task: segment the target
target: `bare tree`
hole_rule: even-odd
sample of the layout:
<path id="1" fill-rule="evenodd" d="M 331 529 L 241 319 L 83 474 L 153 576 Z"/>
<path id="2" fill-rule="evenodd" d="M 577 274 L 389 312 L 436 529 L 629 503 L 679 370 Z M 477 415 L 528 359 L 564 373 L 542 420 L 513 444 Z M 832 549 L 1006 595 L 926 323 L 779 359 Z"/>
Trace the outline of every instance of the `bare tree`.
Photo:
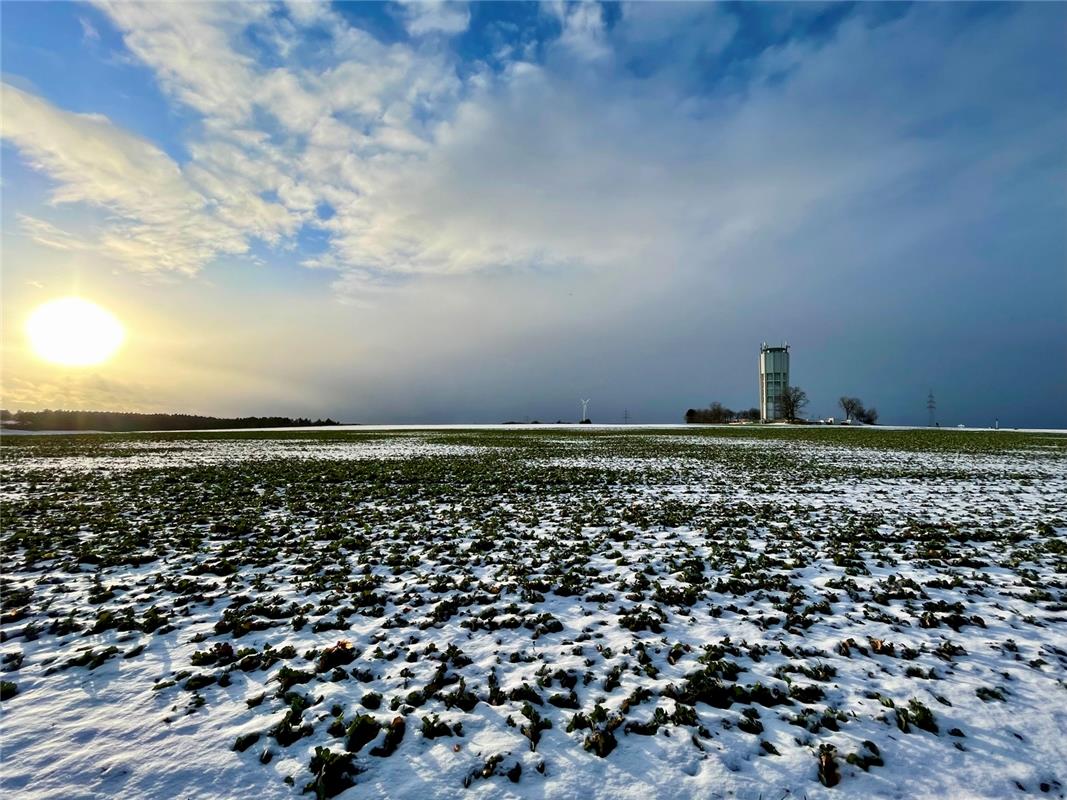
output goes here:
<path id="1" fill-rule="evenodd" d="M 876 424 L 878 417 L 878 412 L 873 407 L 867 410 L 860 398 L 843 396 L 839 400 L 839 405 L 845 414 L 846 419 L 854 420 L 864 424 Z"/>
<path id="2" fill-rule="evenodd" d="M 796 421 L 803 409 L 808 403 L 808 399 L 806 393 L 798 387 L 794 386 L 790 386 L 785 388 L 780 400 L 780 407 L 783 417 L 791 422 Z"/>
<path id="3" fill-rule="evenodd" d="M 860 399 L 855 397 L 842 396 L 839 400 L 839 405 L 842 409 L 846 419 L 851 419 L 858 418 L 859 413 L 863 411 L 863 405 Z"/>

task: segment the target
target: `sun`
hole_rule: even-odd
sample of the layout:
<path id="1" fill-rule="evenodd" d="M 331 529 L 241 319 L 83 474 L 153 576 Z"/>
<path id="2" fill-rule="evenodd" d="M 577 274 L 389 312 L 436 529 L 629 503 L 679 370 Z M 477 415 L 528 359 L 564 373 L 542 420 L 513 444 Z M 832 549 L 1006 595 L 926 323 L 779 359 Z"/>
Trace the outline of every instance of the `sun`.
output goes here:
<path id="1" fill-rule="evenodd" d="M 125 331 L 119 320 L 107 310 L 92 302 L 78 297 L 67 297 L 49 301 L 36 308 L 26 322 L 26 332 L 33 350 L 44 360 L 66 366 L 91 366 L 105 362 L 113 356 L 125 339 Z"/>

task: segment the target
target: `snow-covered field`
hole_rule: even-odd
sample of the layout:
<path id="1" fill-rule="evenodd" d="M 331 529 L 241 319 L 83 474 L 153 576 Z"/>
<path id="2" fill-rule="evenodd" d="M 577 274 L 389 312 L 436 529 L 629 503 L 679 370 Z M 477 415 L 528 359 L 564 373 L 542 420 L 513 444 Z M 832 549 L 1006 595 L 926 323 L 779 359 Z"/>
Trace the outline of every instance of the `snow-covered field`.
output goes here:
<path id="1" fill-rule="evenodd" d="M 235 798 L 318 797 L 734 798 L 1067 796 L 1067 437 L 1044 433 L 811 429 L 615 429 L 354 431 L 5 438 L 2 448 L 2 690 L 0 790 L 11 797 Z"/>

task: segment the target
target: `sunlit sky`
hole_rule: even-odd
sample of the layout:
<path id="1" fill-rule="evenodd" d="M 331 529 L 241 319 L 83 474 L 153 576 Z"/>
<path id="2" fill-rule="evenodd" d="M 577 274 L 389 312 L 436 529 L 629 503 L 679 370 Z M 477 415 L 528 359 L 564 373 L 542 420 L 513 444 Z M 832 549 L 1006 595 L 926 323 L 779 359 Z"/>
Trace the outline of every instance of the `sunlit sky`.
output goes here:
<path id="1" fill-rule="evenodd" d="M 2 20 L 3 407 L 326 416 L 354 422 L 483 422 L 576 419 L 582 396 L 594 422 L 671 422 L 714 399 L 736 409 L 757 406 L 757 354 L 762 341 L 792 345 L 792 379 L 810 396 L 809 415 L 830 415 L 840 394 L 858 395 L 888 423 L 924 424 L 927 391 L 935 391 L 941 423 L 1067 428 L 1067 4 L 419 4 L 3 3 Z M 77 368 L 42 360 L 25 339 L 25 320 L 42 303 L 69 295 L 90 299 L 120 318 L 127 334 L 115 357 Z"/>

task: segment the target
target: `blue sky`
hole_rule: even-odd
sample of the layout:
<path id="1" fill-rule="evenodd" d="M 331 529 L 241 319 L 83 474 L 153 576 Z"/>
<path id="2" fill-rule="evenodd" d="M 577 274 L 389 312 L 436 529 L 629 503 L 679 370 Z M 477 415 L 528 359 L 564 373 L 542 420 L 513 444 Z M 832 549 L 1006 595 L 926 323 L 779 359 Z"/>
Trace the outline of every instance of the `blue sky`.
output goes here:
<path id="1" fill-rule="evenodd" d="M 228 413 L 328 414 L 354 421 L 484 421 L 573 418 L 577 396 L 591 397 L 594 420 L 676 421 L 686 408 L 717 400 L 736 408 L 756 405 L 756 355 L 761 341 L 790 341 L 796 382 L 810 394 L 812 414 L 831 414 L 841 394 L 859 395 L 889 422 L 922 423 L 929 388 L 934 388 L 945 423 L 1067 426 L 1067 66 L 1062 36 L 1067 8 L 1059 4 L 546 3 L 172 4 L 9 3 L 1 6 L 3 84 L 4 406 L 77 406 Z M 88 372 L 62 374 L 27 355 L 18 326 L 34 304 L 74 289 L 113 309 L 127 322 L 131 343 L 116 361 Z"/>

